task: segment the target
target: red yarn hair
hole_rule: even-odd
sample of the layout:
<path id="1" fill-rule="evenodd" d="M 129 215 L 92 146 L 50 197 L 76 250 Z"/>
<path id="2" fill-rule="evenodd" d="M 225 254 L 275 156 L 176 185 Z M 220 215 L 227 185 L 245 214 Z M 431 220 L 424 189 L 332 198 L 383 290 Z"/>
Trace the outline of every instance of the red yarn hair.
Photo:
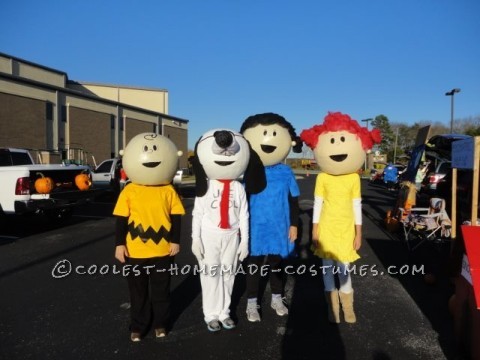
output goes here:
<path id="1" fill-rule="evenodd" d="M 377 128 L 370 131 L 365 127 L 361 127 L 356 120 L 351 119 L 349 115 L 338 112 L 329 112 L 324 119 L 324 123 L 320 125 L 314 125 L 312 128 L 301 131 L 300 137 L 306 145 L 313 149 L 317 146 L 319 135 L 329 132 L 345 131 L 356 135 L 361 140 L 363 149 L 368 150 L 372 148 L 375 143 L 380 143 L 381 139 L 381 133 Z"/>

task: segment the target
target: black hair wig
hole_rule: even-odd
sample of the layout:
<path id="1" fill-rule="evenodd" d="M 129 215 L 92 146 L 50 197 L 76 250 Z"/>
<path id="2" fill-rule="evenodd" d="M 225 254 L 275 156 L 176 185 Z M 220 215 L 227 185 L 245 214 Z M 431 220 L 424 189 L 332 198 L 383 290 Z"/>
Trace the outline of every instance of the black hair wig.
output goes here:
<path id="1" fill-rule="evenodd" d="M 270 125 L 277 124 L 287 129 L 288 130 L 292 141 L 295 141 L 296 145 L 291 149 L 296 153 L 301 153 L 302 151 L 303 143 L 299 136 L 297 136 L 294 127 L 283 117 L 277 114 L 273 113 L 263 113 L 250 116 L 244 121 L 239 132 L 243 134 L 247 129 L 255 127 L 259 125 Z"/>

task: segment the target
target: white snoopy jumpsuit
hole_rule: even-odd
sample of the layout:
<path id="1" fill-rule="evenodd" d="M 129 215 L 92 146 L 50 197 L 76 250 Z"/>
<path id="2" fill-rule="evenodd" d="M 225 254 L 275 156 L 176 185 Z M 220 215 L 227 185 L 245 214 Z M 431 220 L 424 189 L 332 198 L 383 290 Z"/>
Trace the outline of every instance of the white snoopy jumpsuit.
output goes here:
<path id="1" fill-rule="evenodd" d="M 229 317 L 229 309 L 238 259 L 239 237 L 244 244 L 248 244 L 249 224 L 249 218 L 248 205 L 244 188 L 238 181 L 232 180 L 230 184 L 230 192 L 228 214 L 230 229 L 220 229 L 220 202 L 224 184 L 216 180 L 208 180 L 209 187 L 205 195 L 201 197 L 196 197 L 192 214 L 192 241 L 201 241 L 204 251 L 203 260 L 199 260 L 200 266 L 205 266 L 206 271 L 202 271 L 200 275 L 202 290 L 202 296 L 204 319 L 206 323 L 215 320 L 223 321 Z"/>

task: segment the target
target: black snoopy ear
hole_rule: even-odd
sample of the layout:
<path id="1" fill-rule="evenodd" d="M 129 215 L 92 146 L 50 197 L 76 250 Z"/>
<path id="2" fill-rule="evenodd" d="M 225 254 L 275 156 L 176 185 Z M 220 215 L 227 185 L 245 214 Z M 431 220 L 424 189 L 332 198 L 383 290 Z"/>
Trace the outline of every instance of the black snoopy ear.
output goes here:
<path id="1" fill-rule="evenodd" d="M 207 178 L 205 171 L 202 164 L 200 162 L 197 151 L 198 144 L 201 140 L 201 136 L 195 145 L 194 152 L 194 156 L 192 160 L 192 165 L 195 176 L 196 187 L 195 188 L 195 194 L 197 197 L 201 197 L 205 195 L 207 191 L 208 187 Z"/>
<path id="2" fill-rule="evenodd" d="M 247 141 L 249 147 L 250 155 L 250 159 L 246 170 L 244 174 L 244 180 L 246 193 L 255 194 L 259 193 L 264 190 L 267 184 L 266 179 L 265 169 L 263 164 L 259 156 L 252 148 L 249 142 Z"/>

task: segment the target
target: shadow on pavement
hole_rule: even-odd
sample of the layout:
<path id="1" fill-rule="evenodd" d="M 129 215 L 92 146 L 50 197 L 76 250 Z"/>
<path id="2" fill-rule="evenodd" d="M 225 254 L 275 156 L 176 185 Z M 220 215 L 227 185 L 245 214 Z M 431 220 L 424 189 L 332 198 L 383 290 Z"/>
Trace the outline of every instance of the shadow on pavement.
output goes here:
<path id="1" fill-rule="evenodd" d="M 346 359 L 344 344 L 337 325 L 329 323 L 327 319 L 327 305 L 324 297 L 322 273 L 313 276 L 309 269 L 314 267 L 318 269 L 322 264 L 321 259 L 317 258 L 310 250 L 310 240 L 312 208 L 301 209 L 296 252 L 299 256 L 288 261 L 286 265 L 292 265 L 291 269 L 298 269 L 293 276 L 294 287 L 290 289 L 291 293 L 287 298 L 291 296 L 289 314 L 285 334 L 282 341 L 282 360 L 323 358 L 328 359 Z"/>
<path id="2" fill-rule="evenodd" d="M 426 242 L 413 251 L 409 251 L 406 245 L 402 229 L 395 233 L 387 232 L 383 220 L 387 211 L 395 205 L 397 193 L 384 194 L 389 197 L 376 195 L 375 192 L 383 190 L 370 187 L 367 192 L 364 192 L 362 202 L 368 205 L 368 210 L 363 213 L 378 226 L 379 231 L 385 233 L 380 237 L 370 237 L 366 240 L 386 270 L 390 266 L 394 266 L 399 272 L 402 268 L 411 270 L 415 265 L 418 270 L 423 269 L 423 273 L 390 275 L 398 280 L 430 323 L 433 329 L 438 335 L 438 343 L 447 358 L 454 358 L 453 351 L 454 347 L 453 340 L 453 322 L 448 309 L 448 301 L 453 292 L 453 285 L 448 277 L 448 263 L 450 243 L 436 244 L 432 242 Z"/>

